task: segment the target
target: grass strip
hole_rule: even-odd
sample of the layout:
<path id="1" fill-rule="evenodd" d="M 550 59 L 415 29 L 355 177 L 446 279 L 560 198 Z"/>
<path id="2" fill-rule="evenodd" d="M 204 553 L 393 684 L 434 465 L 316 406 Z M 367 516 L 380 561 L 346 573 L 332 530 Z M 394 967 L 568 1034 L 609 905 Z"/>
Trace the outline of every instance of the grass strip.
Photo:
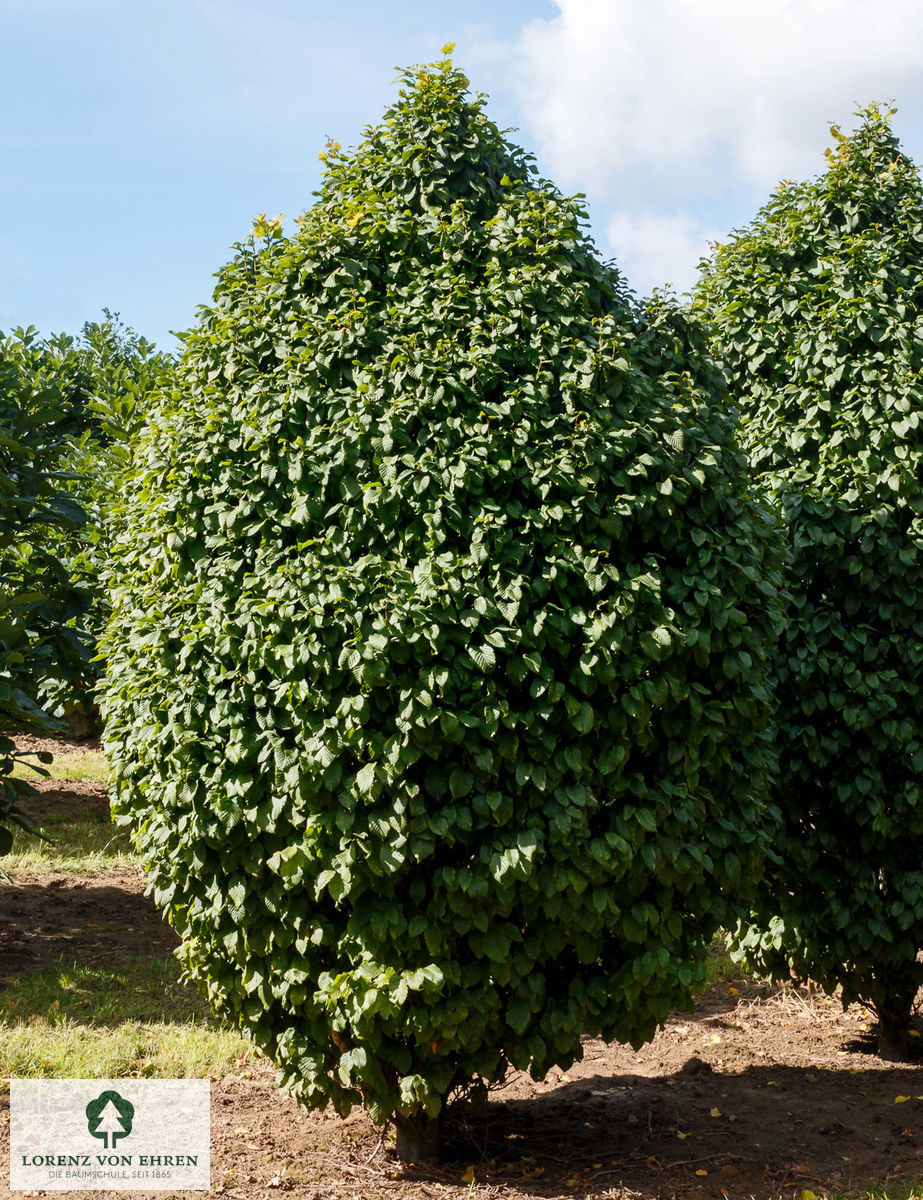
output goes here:
<path id="1" fill-rule="evenodd" d="M 66 753 L 55 753 L 53 762 L 42 768 L 50 773 L 47 783 L 76 782 L 108 783 L 110 773 L 104 754 L 100 751 L 71 751 Z M 35 783 L 42 781 L 42 777 L 29 767 L 28 761 L 19 760 L 16 764 L 12 773 L 14 778 L 20 778 Z"/>
<path id="2" fill-rule="evenodd" d="M 217 1076 L 238 1071 L 257 1054 L 244 1036 L 211 1015 L 204 1000 L 189 986 L 181 982 L 176 961 L 127 959 L 112 967 L 66 962 L 40 972 L 25 972 L 8 980 L 0 993 L 0 1078 L 29 1077 L 114 1078 L 138 1075 L 167 1078 Z"/>
<path id="3" fill-rule="evenodd" d="M 139 862 L 132 848 L 127 830 L 113 825 L 107 813 L 91 808 L 80 811 L 79 802 L 75 802 L 73 811 L 50 814 L 39 823 L 51 842 L 45 842 L 21 831 L 15 830 L 12 851 L 3 860 L 3 867 L 12 877 L 16 871 L 35 871 L 65 873 L 76 875 L 96 874 L 137 867 Z"/>

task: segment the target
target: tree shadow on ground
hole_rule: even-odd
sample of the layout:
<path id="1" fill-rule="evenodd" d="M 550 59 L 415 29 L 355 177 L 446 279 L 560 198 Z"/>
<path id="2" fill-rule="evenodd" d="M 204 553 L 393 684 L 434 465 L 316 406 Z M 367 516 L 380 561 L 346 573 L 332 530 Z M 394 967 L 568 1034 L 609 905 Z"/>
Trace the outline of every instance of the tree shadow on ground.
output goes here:
<path id="1" fill-rule="evenodd" d="M 113 964 L 128 958 L 142 962 L 168 958 L 179 941 L 150 898 L 143 896 L 144 881 L 140 871 L 108 877 L 58 878 L 3 886 L 0 896 L 0 988 L 7 979 L 25 972 L 40 971 L 65 961 L 88 965 Z"/>
<path id="2" fill-rule="evenodd" d="M 58 879 L 5 887 L 0 895 L 0 1021 L 25 1022 L 36 1019 L 71 1022 L 91 1028 L 113 1028 L 130 1021 L 212 1022 L 207 1002 L 189 985 L 180 982 L 180 968 L 172 953 L 179 940 L 148 897 L 142 895 L 143 879 L 138 872 L 103 883 L 96 880 Z"/>
<path id="3" fill-rule="evenodd" d="M 752 1196 L 758 1200 L 817 1189 L 855 1190 L 876 1182 L 904 1192 L 923 1181 L 923 1069 L 917 1066 L 840 1070 L 758 1065 L 738 1073 L 676 1073 L 668 1076 L 596 1075 L 530 1098 L 492 1102 L 480 1118 L 461 1113 L 447 1128 L 446 1159 L 477 1164 L 476 1177 L 492 1183 L 527 1179 L 534 1195 L 548 1198 L 574 1192 L 591 1198 L 617 1187 L 648 1196 L 697 1196 L 728 1200 Z"/>

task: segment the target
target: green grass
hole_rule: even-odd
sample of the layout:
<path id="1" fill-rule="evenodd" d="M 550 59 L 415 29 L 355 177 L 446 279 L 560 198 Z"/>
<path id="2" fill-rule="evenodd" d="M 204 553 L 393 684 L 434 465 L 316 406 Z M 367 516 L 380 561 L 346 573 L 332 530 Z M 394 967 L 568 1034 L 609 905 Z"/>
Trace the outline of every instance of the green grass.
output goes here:
<path id="1" fill-rule="evenodd" d="M 92 810 L 81 811 L 78 796 L 73 811 L 51 815 L 41 823 L 43 830 L 52 841 L 46 842 L 19 830 L 15 830 L 12 851 L 0 863 L 11 877 L 18 871 L 45 871 L 78 875 L 95 874 L 138 867 L 138 860 L 131 846 L 127 830 L 113 825 L 107 814 Z"/>
<path id="2" fill-rule="evenodd" d="M 134 1076 L 162 1078 L 194 1078 L 215 1077 L 237 1072 L 253 1053 L 248 1043 L 235 1031 L 216 1029 L 190 1029 L 169 1024 L 125 1022 L 109 1030 L 93 1029 L 75 1022 L 63 1022 L 51 1027 L 39 1019 L 33 1024 L 17 1026 L 4 1034 L 0 1063 L 0 1072 L 6 1078 L 120 1078 Z"/>
<path id="3" fill-rule="evenodd" d="M 115 967 L 65 963 L 41 972 L 24 973 L 9 980 L 0 994 L 0 1078 L 57 1077 L 114 1078 L 129 1076 L 201 1077 L 239 1071 L 256 1053 L 243 1035 L 211 1016 L 204 1001 L 194 990 L 179 981 L 178 965 L 172 960 L 124 960 Z"/>
<path id="4" fill-rule="evenodd" d="M 50 781 L 107 783 L 109 778 L 109 769 L 102 751 L 75 751 L 55 755 L 52 764 L 42 766 L 49 773 Z M 28 761 L 19 760 L 13 771 L 13 777 L 27 780 L 31 782 L 40 782 L 42 777 L 29 767 Z"/>
<path id="5" fill-rule="evenodd" d="M 116 965 L 91 965 L 62 958 L 58 964 L 43 971 L 24 972 L 5 983 L 0 993 L 0 1022 L 8 1026 L 11 1021 L 26 1022 L 45 1017 L 52 1023 L 61 1020 L 76 1020 L 92 1026 L 110 1026 L 124 1020 L 145 1022 L 156 1021 L 176 1021 L 187 1024 L 210 1020 L 208 1005 L 195 989 L 181 981 L 178 963 L 168 954 L 161 958 L 127 958 Z"/>
<path id="6" fill-rule="evenodd" d="M 836 1188 L 819 1193 L 818 1200 L 923 1200 L 923 1177 L 915 1183 L 903 1180 L 881 1182 L 870 1182 L 857 1188 L 844 1191 Z"/>

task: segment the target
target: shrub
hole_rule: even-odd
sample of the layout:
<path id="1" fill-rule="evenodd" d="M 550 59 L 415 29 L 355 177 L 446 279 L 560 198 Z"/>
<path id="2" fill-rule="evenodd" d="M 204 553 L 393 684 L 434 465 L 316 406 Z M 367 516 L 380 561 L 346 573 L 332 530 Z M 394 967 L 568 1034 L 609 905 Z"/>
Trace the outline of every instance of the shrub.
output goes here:
<path id="1" fill-rule="evenodd" d="M 763 967 L 787 977 L 790 965 L 832 990 L 841 986 L 844 1004 L 860 998 L 878 1013 L 882 1054 L 901 1056 L 914 994 L 923 980 L 923 964 L 917 961 L 923 927 L 923 533 L 923 191 L 917 169 L 902 153 L 889 125 L 890 114 L 872 106 L 850 137 L 836 129 L 827 173 L 809 183 L 781 186 L 752 224 L 717 250 L 700 283 L 699 302 L 713 322 L 715 347 L 727 366 L 744 416 L 742 433 L 754 469 L 781 506 L 787 523 L 792 610 L 774 667 L 781 759 L 777 799 L 785 817 L 780 854 L 754 922 L 740 944 Z"/>
<path id="2" fill-rule="evenodd" d="M 167 382 L 173 359 L 124 324 L 115 313 L 105 310 L 102 322 L 86 322 L 79 337 L 59 335 L 34 344 L 31 368 L 58 388 L 71 414 L 70 435 L 61 448 L 59 468 L 69 476 L 68 485 L 88 518 L 79 528 L 61 528 L 50 545 L 75 585 L 89 596 L 89 608 L 70 624 L 88 649 L 78 671 L 51 670 L 42 681 L 40 701 L 53 716 L 66 720 L 71 730 L 93 732 L 97 719 L 95 691 L 105 664 L 97 652 L 97 640 L 108 620 L 109 606 L 105 575 L 113 523 L 117 520 L 119 475 L 126 464 L 132 437 L 143 422 L 152 391 Z"/>
<path id="3" fill-rule="evenodd" d="M 50 673 L 76 678 L 85 669 L 86 645 L 68 623 L 84 612 L 89 598 L 74 582 L 52 547 L 61 531 L 79 528 L 86 521 L 84 512 L 67 491 L 58 467 L 73 426 L 73 413 L 66 402 L 33 331 L 18 330 L 12 337 L 0 338 L 0 856 L 10 852 L 13 824 L 35 831 L 20 804 L 34 789 L 11 774 L 19 758 L 11 733 L 48 732 L 58 728 L 38 702 L 41 683 Z"/>
<path id="4" fill-rule="evenodd" d="M 218 1006 L 237 1015 L 301 1101 L 344 1111 L 362 1101 L 379 1122 L 397 1114 L 399 1154 L 416 1158 L 433 1150 L 433 1120 L 448 1096 L 501 1079 L 509 1063 L 540 1076 L 579 1057 L 582 1032 L 641 1045 L 704 977 L 706 948 L 715 928 L 733 918 L 763 857 L 767 771 L 765 657 L 777 623 L 779 536 L 752 496 L 723 391 L 698 334 L 665 299 L 635 311 L 616 272 L 595 259 L 578 200 L 563 198 L 489 120 L 449 61 L 405 74 L 400 98 L 354 152 L 328 147 L 322 192 L 291 238 L 265 217 L 223 271 L 136 457 L 117 563 L 105 704 L 119 815 L 133 822 L 159 904 L 169 909 L 188 969 Z"/>
<path id="5" fill-rule="evenodd" d="M 81 601 L 56 639 L 56 647 L 41 638 L 33 646 L 30 669 L 39 686 L 33 698 L 48 715 L 92 728 L 96 713 L 93 693 L 102 667 L 95 644 L 108 616 L 108 598 L 103 580 L 118 476 L 126 460 L 131 435 L 143 421 L 149 394 L 167 378 L 173 360 L 119 321 L 118 315 L 105 310 L 103 322 L 86 322 L 79 338 L 63 334 L 42 338 L 35 329 L 18 330 L 1 344 L 4 364 L 5 428 L 20 449 L 7 448 L 6 468 L 22 478 L 23 466 L 42 478 L 43 495 L 60 494 L 67 508 L 52 515 L 40 505 L 26 512 L 23 497 L 9 499 L 6 576 L 11 569 L 9 556 L 31 555 L 40 544 L 44 558 L 33 566 L 46 575 L 53 561 L 59 587 L 69 586 L 72 599 L 79 594 Z M 16 570 L 21 582 L 32 568 L 23 561 Z"/>

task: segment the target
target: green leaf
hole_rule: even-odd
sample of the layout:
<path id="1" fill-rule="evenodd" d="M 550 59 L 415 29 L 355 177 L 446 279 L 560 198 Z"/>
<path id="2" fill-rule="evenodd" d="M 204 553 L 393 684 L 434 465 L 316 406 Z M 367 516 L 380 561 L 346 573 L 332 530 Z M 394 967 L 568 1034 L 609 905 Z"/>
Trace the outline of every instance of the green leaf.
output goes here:
<path id="1" fill-rule="evenodd" d="M 525 1001 L 517 998 L 508 1003 L 506 1015 L 509 1025 L 518 1034 L 524 1033 L 529 1024 L 531 1016 L 530 1010 Z"/>
<path id="2" fill-rule="evenodd" d="M 592 728 L 594 720 L 594 715 L 593 710 L 590 704 L 584 702 L 580 706 L 576 714 L 572 719 L 574 726 L 579 732 L 588 733 Z"/>

